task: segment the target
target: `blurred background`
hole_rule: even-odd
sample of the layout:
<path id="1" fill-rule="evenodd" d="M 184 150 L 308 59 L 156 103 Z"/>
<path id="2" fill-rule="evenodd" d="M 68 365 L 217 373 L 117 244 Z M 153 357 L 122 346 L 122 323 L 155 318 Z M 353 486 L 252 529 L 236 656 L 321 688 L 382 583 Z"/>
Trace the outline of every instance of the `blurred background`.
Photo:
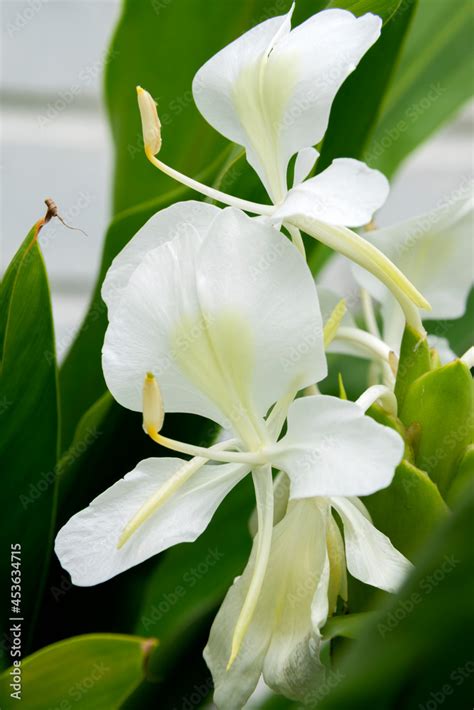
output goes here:
<path id="1" fill-rule="evenodd" d="M 108 44 L 120 11 L 120 0 L 2 0 L 1 141 L 1 235 L 1 263 L 3 272 L 29 228 L 43 214 L 45 197 L 53 197 L 67 223 L 82 228 L 88 235 L 68 230 L 55 220 L 43 233 L 41 239 L 51 284 L 59 360 L 63 358 L 84 315 L 97 274 L 104 233 L 110 216 L 111 200 L 112 147 L 102 101 L 102 79 Z M 393 183 L 390 199 L 378 216 L 378 222 L 384 225 L 433 208 L 474 172 L 472 136 L 474 109 L 471 105 L 413 154 L 404 164 Z M 337 263 L 337 278 L 346 279 L 346 271 Z M 123 86 L 134 103 L 134 86 Z"/>

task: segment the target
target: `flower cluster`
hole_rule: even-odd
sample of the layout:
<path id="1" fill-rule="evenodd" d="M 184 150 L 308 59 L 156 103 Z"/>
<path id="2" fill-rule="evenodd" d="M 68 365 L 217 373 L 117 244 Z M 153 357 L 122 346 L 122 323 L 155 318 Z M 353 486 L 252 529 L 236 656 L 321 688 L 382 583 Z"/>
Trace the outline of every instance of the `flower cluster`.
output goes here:
<path id="1" fill-rule="evenodd" d="M 58 533 L 55 552 L 76 585 L 96 585 L 176 544 L 195 540 L 206 528 L 223 498 L 248 474 L 255 488 L 257 528 L 248 565 L 231 587 L 214 622 L 204 654 L 214 679 L 216 704 L 223 708 L 242 708 L 262 675 L 268 686 L 292 699 L 303 700 L 320 684 L 323 670 L 319 655 L 322 628 L 341 598 L 347 600 L 347 571 L 362 582 L 394 592 L 411 565 L 373 524 L 360 497 L 389 486 L 405 449 L 401 435 L 365 414 L 376 400 L 393 415 L 398 408 L 393 389 L 402 320 L 424 335 L 419 309 L 430 309 L 419 287 L 437 304 L 437 296 L 410 261 L 412 224 L 362 235 L 350 229 L 365 225 L 389 195 L 385 176 L 354 159 L 337 159 L 324 171 L 310 178 L 319 154 L 314 148 L 323 138 L 336 92 L 380 34 L 381 20 L 370 13 L 357 18 L 349 12 L 335 9 L 321 12 L 292 30 L 290 14 L 265 21 L 222 50 L 198 71 L 193 87 L 197 107 L 212 126 L 245 149 L 248 162 L 259 176 L 273 204 L 259 204 L 223 193 L 183 175 L 156 158 L 163 144 L 156 104 L 145 90 L 137 88 L 147 157 L 158 169 L 226 207 L 191 200 L 177 203 L 152 217 L 114 260 L 101 290 L 108 309 L 109 323 L 103 348 L 103 370 L 108 387 L 120 405 L 143 413 L 144 430 L 157 444 L 193 458 L 163 457 L 146 459 L 69 521 Z M 300 229 L 354 261 L 367 308 L 369 331 L 358 329 L 338 297 L 317 288 L 307 264 Z M 384 384 L 375 383 L 356 402 L 320 394 L 316 384 L 327 376 L 327 348 L 360 353 L 377 361 Z M 219 442 L 207 448 L 171 439 L 160 433 L 166 412 L 190 413 L 209 418 L 223 429 Z M 387 328 L 398 322 L 384 341 L 375 327 L 369 292 L 382 303 Z M 450 314 L 467 292 L 467 284 L 458 280 Z M 454 214 L 451 208 L 434 223 L 440 235 Z M 463 212 L 455 208 L 459 239 L 466 241 Z M 289 189 L 287 176 L 292 159 L 293 181 Z M 424 248 L 426 229 L 414 248 Z"/>

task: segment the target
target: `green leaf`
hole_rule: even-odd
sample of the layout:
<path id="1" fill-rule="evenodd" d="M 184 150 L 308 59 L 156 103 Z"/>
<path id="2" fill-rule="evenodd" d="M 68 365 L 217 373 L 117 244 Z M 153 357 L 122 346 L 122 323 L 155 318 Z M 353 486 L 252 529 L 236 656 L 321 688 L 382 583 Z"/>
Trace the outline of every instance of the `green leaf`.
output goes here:
<path id="1" fill-rule="evenodd" d="M 368 12 L 378 15 L 386 22 L 400 7 L 403 3 L 402 0 L 331 0 L 327 5 L 328 8 L 339 8 L 351 11 L 355 16 L 360 16 Z"/>
<path id="2" fill-rule="evenodd" d="M 379 491 L 363 499 L 372 517 L 375 527 L 388 536 L 395 547 L 412 560 L 414 554 L 425 542 L 438 522 L 447 514 L 448 509 L 436 486 L 426 473 L 404 459 L 396 470 L 393 481 L 388 488 Z"/>
<path id="3" fill-rule="evenodd" d="M 43 710 L 47 708 L 68 709 L 73 707 L 88 710 L 118 710 L 146 676 L 149 655 L 158 643 L 155 639 L 109 634 L 91 634 L 77 637 L 51 645 L 23 660 L 21 665 L 20 700 L 10 694 L 18 690 L 10 684 L 16 679 L 10 667 L 0 678 L 0 694 L 3 698 L 2 708 L 6 710 L 23 705 L 30 710 Z"/>
<path id="4" fill-rule="evenodd" d="M 397 398 L 399 409 L 403 408 L 403 405 L 407 391 L 411 383 L 431 369 L 431 358 L 428 343 L 426 338 L 411 327 L 407 325 L 404 332 L 401 345 L 399 362 L 395 387 L 395 394 Z"/>
<path id="5" fill-rule="evenodd" d="M 382 114 L 364 156 L 368 164 L 379 169 L 387 175 L 392 175 L 406 157 L 453 116 L 472 94 L 472 77 L 474 73 L 473 32 L 473 3 L 469 0 L 457 0 L 451 3 L 444 0 L 419 0 L 419 6 L 398 67 L 383 106 Z"/>
<path id="6" fill-rule="evenodd" d="M 474 445 L 470 444 L 467 448 L 454 475 L 453 481 L 448 491 L 447 499 L 451 506 L 463 496 L 466 488 L 474 484 Z"/>
<path id="7" fill-rule="evenodd" d="M 415 462 L 418 467 L 427 471 L 438 486 L 444 496 L 455 473 L 456 467 L 467 446 L 472 442 L 473 426 L 473 384 L 469 369 L 459 359 L 451 363 L 419 377 L 409 388 L 399 417 L 407 427 L 414 424 L 421 430 L 415 457 Z"/>
<path id="8" fill-rule="evenodd" d="M 471 679 L 474 666 L 472 660 L 472 638 L 474 634 L 474 616 L 472 608 L 472 569 L 474 565 L 474 547 L 472 543 L 474 532 L 474 487 L 472 487 L 451 515 L 447 516 L 418 556 L 415 569 L 398 595 L 389 597 L 376 618 L 368 623 L 364 633 L 350 648 L 340 667 L 332 673 L 317 710 L 339 710 L 343 708 L 389 710 L 402 707 L 407 710 L 438 707 L 453 708 L 466 708 L 472 705 Z"/>
<path id="9" fill-rule="evenodd" d="M 1 599 L 3 612 L 2 639 L 7 632 L 9 616 L 22 617 L 26 620 L 23 631 L 23 648 L 27 648 L 30 643 L 49 561 L 56 492 L 56 471 L 59 429 L 57 374 L 54 335 L 49 289 L 45 267 L 37 241 L 38 223 L 29 233 L 13 260 L 4 277 L 0 292 L 0 332 L 2 356 L 0 374 L 0 427 L 2 434 L 0 441 L 0 453 L 3 502 L 1 544 L 3 552 L 0 564 L 0 575 L 3 580 L 21 584 L 21 600 L 19 608 L 10 601 L 10 583 L 4 584 Z M 2 644 L 2 651 L 6 652 L 8 644 Z M 18 600 L 18 587 L 14 591 Z"/>
<path id="10" fill-rule="evenodd" d="M 338 637 L 342 637 L 350 639 L 357 639 L 369 620 L 375 617 L 374 612 L 362 612 L 358 613 L 335 616 L 331 617 L 324 626 L 322 630 L 323 640 L 329 640 Z"/>

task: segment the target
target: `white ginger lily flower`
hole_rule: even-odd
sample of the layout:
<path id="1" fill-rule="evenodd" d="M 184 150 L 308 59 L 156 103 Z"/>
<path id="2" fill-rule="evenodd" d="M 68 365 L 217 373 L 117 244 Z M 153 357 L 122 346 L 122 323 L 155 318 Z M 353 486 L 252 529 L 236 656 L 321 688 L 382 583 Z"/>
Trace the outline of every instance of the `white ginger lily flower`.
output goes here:
<path id="1" fill-rule="evenodd" d="M 196 539 L 206 528 L 221 500 L 251 470 L 256 492 L 259 534 L 252 580 L 234 632 L 231 657 L 235 658 L 256 607 L 270 551 L 273 521 L 272 464 L 285 471 L 291 480 L 291 497 L 366 495 L 389 485 L 404 450 L 400 436 L 365 416 L 359 405 L 332 397 L 315 396 L 292 401 L 298 390 L 322 379 L 326 374 L 322 325 L 315 284 L 304 260 L 284 235 L 232 208 L 222 210 L 207 204 L 191 201 L 172 206 L 154 216 L 114 260 L 102 289 L 109 311 L 109 324 L 103 348 L 103 370 L 108 387 L 120 404 L 138 412 L 144 407 L 144 427 L 152 439 L 164 446 L 196 457 L 189 462 L 176 458 L 147 459 L 71 519 L 57 534 L 56 553 L 76 584 L 86 586 L 99 583 L 177 543 Z M 164 411 L 199 414 L 231 429 L 235 437 L 208 449 L 168 439 L 160 434 Z M 277 441 L 288 413 L 288 432 Z M 208 460 L 220 461 L 223 465 L 208 465 Z"/>
<path id="2" fill-rule="evenodd" d="M 248 161 L 257 172 L 275 205 L 264 205 L 234 197 L 189 178 L 170 167 L 156 157 L 161 145 L 160 124 L 156 110 L 152 113 L 153 100 L 147 92 L 138 87 L 138 98 L 142 119 L 146 155 L 155 166 L 173 178 L 213 199 L 268 218 L 277 225 L 284 224 L 296 245 L 304 252 L 300 229 L 338 251 L 371 272 L 388 286 L 401 303 L 408 321 L 421 329 L 417 307 L 429 309 L 429 304 L 398 269 L 374 245 L 346 227 L 359 227 L 369 222 L 374 212 L 385 202 L 389 189 L 388 182 L 382 174 L 353 159 L 337 159 L 324 171 L 315 177 L 305 180 L 319 155 L 313 146 L 321 141 L 327 128 L 332 103 L 339 88 L 380 34 L 382 19 L 369 13 L 357 18 L 349 11 L 334 9 L 320 12 L 296 28 L 291 30 L 292 9 L 288 14 L 267 20 L 246 33 L 219 52 L 197 72 L 193 85 L 193 93 L 197 106 L 208 122 L 225 136 L 245 147 Z M 296 154 L 293 189 L 287 188 L 287 172 L 289 161 Z"/>
<path id="3" fill-rule="evenodd" d="M 324 681 L 324 668 L 319 659 L 321 629 L 336 608 L 338 596 L 347 601 L 347 568 L 353 576 L 368 584 L 390 592 L 396 591 L 411 566 L 407 559 L 395 549 L 388 538 L 373 526 L 368 511 L 358 498 L 334 497 L 321 497 L 289 501 L 286 513 L 275 525 L 267 569 L 253 620 L 250 624 L 239 654 L 231 668 L 227 670 L 226 663 L 230 650 L 232 629 L 239 614 L 253 573 L 258 535 L 247 567 L 228 592 L 213 624 L 204 655 L 213 676 L 216 706 L 230 710 L 239 710 L 255 689 L 261 675 L 272 690 L 296 701 L 308 703 Z M 344 541 L 332 513 L 334 509 L 343 523 Z"/>
<path id="4" fill-rule="evenodd" d="M 430 300 L 433 309 L 423 319 L 453 319 L 461 317 L 464 313 L 469 292 L 473 284 L 473 238 L 474 230 L 472 184 L 467 190 L 461 190 L 453 199 L 431 212 L 392 226 L 371 231 L 365 235 L 368 240 L 387 255 Z M 354 274 L 357 280 L 382 306 L 383 327 L 383 339 L 393 350 L 399 351 L 404 325 L 404 318 L 398 304 L 384 286 L 364 270 L 354 267 Z M 432 345 L 442 347 L 443 358 L 449 358 L 449 351 L 444 343 L 437 341 Z"/>

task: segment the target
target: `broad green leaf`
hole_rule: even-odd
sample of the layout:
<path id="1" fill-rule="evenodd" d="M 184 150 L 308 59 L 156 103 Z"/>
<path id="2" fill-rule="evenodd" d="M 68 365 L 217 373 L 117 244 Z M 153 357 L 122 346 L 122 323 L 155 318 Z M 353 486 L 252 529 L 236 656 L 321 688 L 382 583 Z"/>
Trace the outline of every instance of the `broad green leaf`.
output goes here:
<path id="1" fill-rule="evenodd" d="M 19 688 L 10 685 L 15 680 L 14 667 L 4 672 L 0 678 L 0 694 L 4 710 L 21 706 L 33 710 L 44 710 L 48 708 L 67 710 L 72 707 L 87 710 L 118 710 L 146 676 L 149 656 L 157 644 L 156 639 L 108 634 L 92 634 L 72 638 L 47 647 L 22 660 Z M 17 697 L 11 693 L 18 692 Z"/>
<path id="2" fill-rule="evenodd" d="M 411 710 L 440 707 L 454 709 L 472 706 L 472 640 L 474 629 L 472 569 L 474 565 L 474 487 L 470 488 L 454 511 L 436 529 L 428 544 L 419 552 L 413 572 L 397 596 L 390 596 L 375 619 L 369 622 L 362 636 L 349 648 L 347 656 L 331 676 L 333 682 L 326 689 L 317 710 L 342 710 L 340 708 L 390 710 L 401 707 Z"/>
<path id="3" fill-rule="evenodd" d="M 403 405 L 407 391 L 411 383 L 431 369 L 431 361 L 428 343 L 426 338 L 409 326 L 406 326 L 401 343 L 400 355 L 395 387 L 395 393 L 400 411 Z"/>
<path id="4" fill-rule="evenodd" d="M 468 368 L 459 359 L 451 363 L 419 377 L 409 388 L 399 416 L 406 426 L 416 425 L 420 432 L 415 458 L 416 465 L 427 471 L 440 490 L 444 496 L 455 473 L 456 468 L 467 446 L 472 443 L 473 429 L 473 382 Z"/>
<path id="5" fill-rule="evenodd" d="M 0 464 L 3 506 L 2 519 L 0 576 L 4 583 L 2 589 L 2 639 L 8 630 L 10 616 L 25 619 L 23 631 L 23 649 L 28 649 L 41 597 L 51 549 L 52 524 L 55 508 L 59 424 L 57 376 L 54 334 L 48 281 L 37 239 L 39 223 L 29 233 L 6 273 L 0 291 L 0 332 L 1 336 L 0 395 Z M 10 583 L 21 586 L 20 604 L 10 601 Z M 19 591 L 17 586 L 11 589 L 18 602 Z M 1 645 L 3 654 L 7 653 L 9 642 Z"/>
<path id="6" fill-rule="evenodd" d="M 394 478 L 389 487 L 379 491 L 363 500 L 372 517 L 375 527 L 388 536 L 395 547 L 412 560 L 413 555 L 424 543 L 440 520 L 447 514 L 448 509 L 436 486 L 426 473 L 404 459 L 396 470 Z"/>
<path id="7" fill-rule="evenodd" d="M 419 0 L 419 6 L 399 64 L 384 102 L 382 114 L 363 157 L 368 164 L 381 170 L 388 176 L 392 175 L 403 160 L 416 148 L 451 118 L 456 111 L 472 96 L 474 68 L 474 49 L 472 39 L 474 29 L 473 16 L 474 6 L 471 0 Z"/>

